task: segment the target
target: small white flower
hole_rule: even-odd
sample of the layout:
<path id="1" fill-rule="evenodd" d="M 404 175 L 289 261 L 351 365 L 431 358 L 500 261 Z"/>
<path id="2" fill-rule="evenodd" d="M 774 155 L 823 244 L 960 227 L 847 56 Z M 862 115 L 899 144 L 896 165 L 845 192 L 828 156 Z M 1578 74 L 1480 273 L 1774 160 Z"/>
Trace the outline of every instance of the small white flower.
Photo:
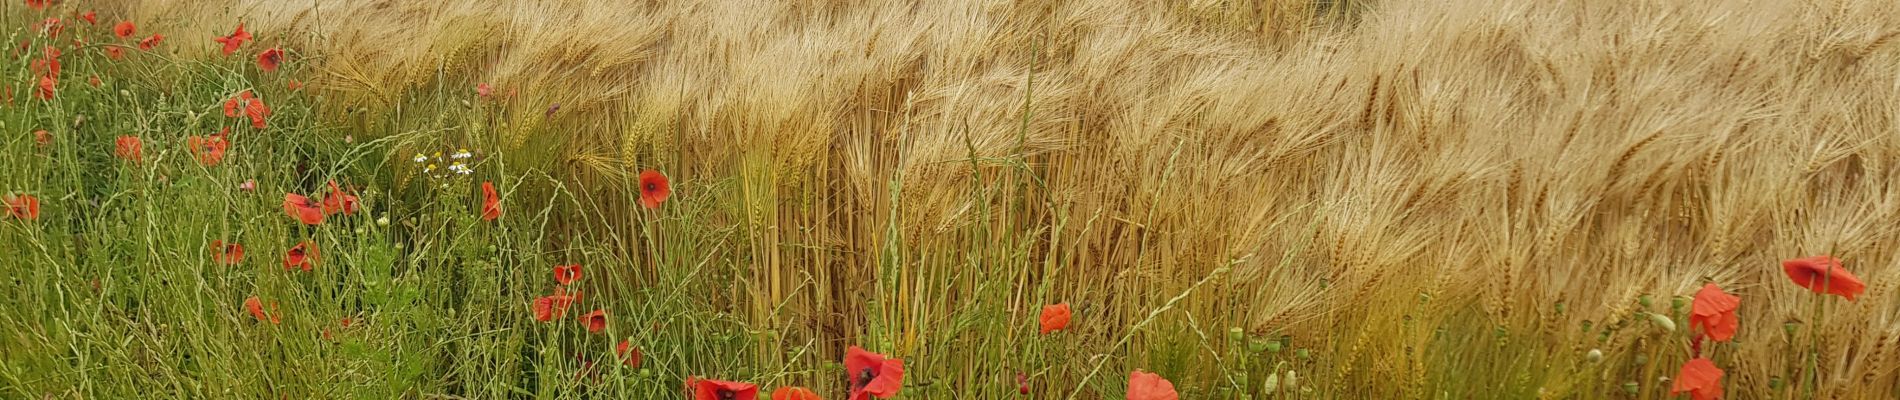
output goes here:
<path id="1" fill-rule="evenodd" d="M 420 163 L 424 162 L 428 159 L 424 154 L 420 153 L 416 153 L 413 159 L 415 162 Z"/>
<path id="2" fill-rule="evenodd" d="M 471 153 L 466 149 L 457 149 L 459 150 L 455 153 L 450 156 L 455 159 L 464 159 L 472 157 L 472 153 Z"/>

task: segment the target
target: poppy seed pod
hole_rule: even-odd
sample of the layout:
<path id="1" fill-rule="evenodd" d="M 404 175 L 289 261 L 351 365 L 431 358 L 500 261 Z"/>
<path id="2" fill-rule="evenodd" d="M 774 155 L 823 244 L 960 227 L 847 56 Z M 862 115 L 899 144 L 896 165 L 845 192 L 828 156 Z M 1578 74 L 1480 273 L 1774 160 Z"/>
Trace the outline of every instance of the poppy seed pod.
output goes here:
<path id="1" fill-rule="evenodd" d="M 1233 327 L 1228 330 L 1228 340 L 1239 342 L 1245 338 L 1245 331 L 1241 328 L 1237 327 Z"/>
<path id="2" fill-rule="evenodd" d="M 1676 329 L 1676 325 L 1670 317 L 1661 314 L 1651 313 L 1650 312 L 1649 317 L 1654 324 L 1668 332 L 1674 332 Z"/>

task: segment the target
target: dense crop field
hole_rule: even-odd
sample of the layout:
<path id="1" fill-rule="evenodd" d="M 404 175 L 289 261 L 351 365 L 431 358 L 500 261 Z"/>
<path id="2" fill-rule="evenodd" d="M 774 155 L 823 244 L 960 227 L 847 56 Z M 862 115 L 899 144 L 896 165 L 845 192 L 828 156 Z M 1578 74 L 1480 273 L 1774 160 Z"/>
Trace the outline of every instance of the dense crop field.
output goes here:
<path id="1" fill-rule="evenodd" d="M 1900 5 L 1889 1 L 1108 1 L 491 1 L 25 0 L 5 4 L 0 127 L 0 399 L 265 398 L 1280 399 L 1893 399 L 1900 389 Z"/>

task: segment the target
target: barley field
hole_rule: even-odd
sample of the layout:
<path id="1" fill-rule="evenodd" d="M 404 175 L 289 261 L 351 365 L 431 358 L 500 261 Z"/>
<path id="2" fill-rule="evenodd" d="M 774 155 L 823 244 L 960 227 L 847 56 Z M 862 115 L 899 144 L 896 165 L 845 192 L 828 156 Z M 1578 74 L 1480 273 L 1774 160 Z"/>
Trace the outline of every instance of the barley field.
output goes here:
<path id="1" fill-rule="evenodd" d="M 395 1 L 19 0 L 0 6 L 7 47 L 0 114 L 0 399 L 1131 399 L 1892 399 L 1900 396 L 1900 2 L 1884 0 L 1179 0 Z"/>

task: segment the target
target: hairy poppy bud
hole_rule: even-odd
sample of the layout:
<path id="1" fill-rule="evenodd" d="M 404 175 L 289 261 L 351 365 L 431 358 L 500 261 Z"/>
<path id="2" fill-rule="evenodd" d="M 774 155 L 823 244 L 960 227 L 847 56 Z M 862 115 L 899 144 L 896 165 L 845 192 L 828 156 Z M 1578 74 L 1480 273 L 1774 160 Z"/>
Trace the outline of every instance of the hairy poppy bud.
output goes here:
<path id="1" fill-rule="evenodd" d="M 1669 332 L 1674 332 L 1676 329 L 1676 325 L 1670 317 L 1661 314 L 1651 313 L 1650 312 L 1649 317 L 1652 322 L 1659 327 Z"/>
<path id="2" fill-rule="evenodd" d="M 1601 361 L 1603 357 L 1603 353 L 1598 349 L 1591 349 L 1586 355 L 1586 359 L 1593 363 Z"/>
<path id="3" fill-rule="evenodd" d="M 1279 383 L 1279 373 L 1270 373 L 1262 383 L 1262 390 L 1266 393 L 1272 393 L 1277 390 Z"/>

